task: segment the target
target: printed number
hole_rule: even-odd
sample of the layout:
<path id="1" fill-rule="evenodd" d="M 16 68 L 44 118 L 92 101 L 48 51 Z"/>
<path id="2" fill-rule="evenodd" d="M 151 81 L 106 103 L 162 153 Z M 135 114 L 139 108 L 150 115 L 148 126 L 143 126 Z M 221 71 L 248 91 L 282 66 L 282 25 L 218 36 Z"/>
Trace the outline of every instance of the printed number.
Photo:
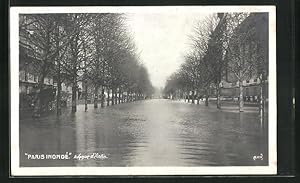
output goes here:
<path id="1" fill-rule="evenodd" d="M 259 155 L 253 156 L 253 159 L 254 161 L 259 160 L 263 160 L 263 154 L 262 153 Z"/>

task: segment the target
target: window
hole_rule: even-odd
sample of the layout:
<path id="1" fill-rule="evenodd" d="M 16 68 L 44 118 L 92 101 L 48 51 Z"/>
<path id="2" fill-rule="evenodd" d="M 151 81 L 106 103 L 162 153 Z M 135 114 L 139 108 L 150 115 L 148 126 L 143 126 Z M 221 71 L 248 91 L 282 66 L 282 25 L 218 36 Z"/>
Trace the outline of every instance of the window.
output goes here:
<path id="1" fill-rule="evenodd" d="M 19 80 L 24 81 L 25 81 L 25 71 L 20 71 L 19 74 Z"/>
<path id="2" fill-rule="evenodd" d="M 249 88 L 246 88 L 246 96 L 249 96 Z"/>
<path id="3" fill-rule="evenodd" d="M 28 74 L 28 80 L 30 81 L 34 81 L 34 75 L 33 75 L 29 73 Z"/>
<path id="4" fill-rule="evenodd" d="M 36 75 L 34 75 L 34 81 L 37 82 L 38 82 L 38 76 Z"/>
<path id="5" fill-rule="evenodd" d="M 257 96 L 258 94 L 258 87 L 254 87 L 254 94 L 252 95 Z"/>

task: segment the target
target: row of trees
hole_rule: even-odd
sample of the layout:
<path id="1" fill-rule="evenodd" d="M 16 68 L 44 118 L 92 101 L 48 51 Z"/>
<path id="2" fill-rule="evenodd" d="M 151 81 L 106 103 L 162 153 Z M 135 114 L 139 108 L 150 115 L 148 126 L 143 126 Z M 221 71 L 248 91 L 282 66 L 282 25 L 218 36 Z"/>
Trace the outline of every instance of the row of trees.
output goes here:
<path id="1" fill-rule="evenodd" d="M 263 116 L 265 98 L 263 89 L 268 75 L 268 15 L 264 13 L 218 13 L 206 18 L 205 20 L 198 22 L 191 37 L 192 50 L 185 55 L 183 63 L 177 72 L 173 73 L 169 78 L 166 84 L 164 91 L 166 95 L 174 95 L 178 92 L 184 94 L 190 101 L 190 92 L 192 103 L 194 103 L 195 91 L 198 95 L 205 96 L 205 103 L 208 107 L 209 90 L 213 88 L 216 92 L 217 104 L 217 108 L 221 108 L 221 82 L 225 81 L 234 83 L 238 82 L 239 92 L 239 111 L 243 112 L 244 100 L 243 81 L 248 80 L 254 77 L 259 78 L 260 84 L 260 111 Z"/>
<path id="2" fill-rule="evenodd" d="M 70 83 L 72 87 L 72 112 L 76 112 L 76 97 L 78 90 L 78 82 L 81 81 L 84 85 L 86 110 L 87 110 L 87 97 L 88 87 L 92 87 L 94 92 L 94 107 L 98 108 L 98 94 L 101 93 L 101 107 L 104 107 L 104 96 L 105 90 L 108 95 L 108 106 L 110 101 L 112 105 L 118 103 L 117 98 L 119 98 L 119 103 L 127 94 L 127 101 L 133 100 L 132 95 L 135 99 L 144 97 L 151 94 L 153 90 L 146 68 L 141 63 L 131 36 L 126 27 L 124 14 L 108 14 L 32 14 L 20 15 L 19 29 L 20 39 L 20 48 L 24 49 L 25 54 L 29 55 L 32 59 L 23 60 L 30 63 L 25 64 L 34 67 L 34 72 L 39 75 L 37 90 L 34 102 L 34 115 L 39 116 L 41 112 L 41 99 L 39 93 L 45 88 L 44 81 L 44 77 L 54 76 L 57 84 L 56 106 L 58 115 L 61 115 L 61 86 L 63 82 Z M 110 100 L 109 96 L 113 96 Z"/>

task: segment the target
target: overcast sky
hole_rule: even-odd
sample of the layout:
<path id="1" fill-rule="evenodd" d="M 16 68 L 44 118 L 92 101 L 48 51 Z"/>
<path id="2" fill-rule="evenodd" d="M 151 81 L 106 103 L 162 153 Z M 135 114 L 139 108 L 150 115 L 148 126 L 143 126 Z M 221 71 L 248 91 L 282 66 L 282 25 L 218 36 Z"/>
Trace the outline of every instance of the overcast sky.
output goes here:
<path id="1" fill-rule="evenodd" d="M 152 84 L 156 87 L 163 87 L 168 76 L 169 76 L 178 69 L 183 60 L 183 56 L 190 47 L 190 42 L 188 36 L 192 33 L 195 23 L 208 15 L 209 14 L 177 14 L 147 13 L 139 13 L 135 14 L 128 14 L 127 17 L 129 28 L 133 35 L 136 44 L 140 53 L 141 59 L 144 64 L 147 68 L 149 73 Z"/>

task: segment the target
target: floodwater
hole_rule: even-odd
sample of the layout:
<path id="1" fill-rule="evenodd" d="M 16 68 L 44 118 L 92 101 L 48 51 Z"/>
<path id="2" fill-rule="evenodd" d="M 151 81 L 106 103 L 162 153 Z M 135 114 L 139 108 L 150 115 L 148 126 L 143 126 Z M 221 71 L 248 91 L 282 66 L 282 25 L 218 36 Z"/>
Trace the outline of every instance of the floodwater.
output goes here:
<path id="1" fill-rule="evenodd" d="M 72 114 L 67 109 L 60 118 L 53 115 L 34 120 L 30 118 L 20 120 L 20 166 L 238 166 L 267 165 L 268 159 L 267 149 L 268 145 L 266 128 L 262 128 L 257 112 L 248 112 L 240 113 L 235 110 L 217 110 L 215 106 L 206 107 L 202 104 L 198 105 L 193 105 L 177 101 L 154 99 L 121 104 L 95 110 L 91 104 L 88 111 L 84 113 L 84 106 L 79 104 L 76 114 Z M 65 160 L 49 159 L 41 159 L 41 155 L 65 154 L 66 152 L 70 153 L 70 159 Z M 90 155 L 97 152 L 103 158 L 93 158 L 82 160 L 74 159 L 74 155 Z M 253 156 L 262 154 L 264 158 L 253 160 Z M 36 155 L 35 158 L 28 158 L 27 154 Z"/>

